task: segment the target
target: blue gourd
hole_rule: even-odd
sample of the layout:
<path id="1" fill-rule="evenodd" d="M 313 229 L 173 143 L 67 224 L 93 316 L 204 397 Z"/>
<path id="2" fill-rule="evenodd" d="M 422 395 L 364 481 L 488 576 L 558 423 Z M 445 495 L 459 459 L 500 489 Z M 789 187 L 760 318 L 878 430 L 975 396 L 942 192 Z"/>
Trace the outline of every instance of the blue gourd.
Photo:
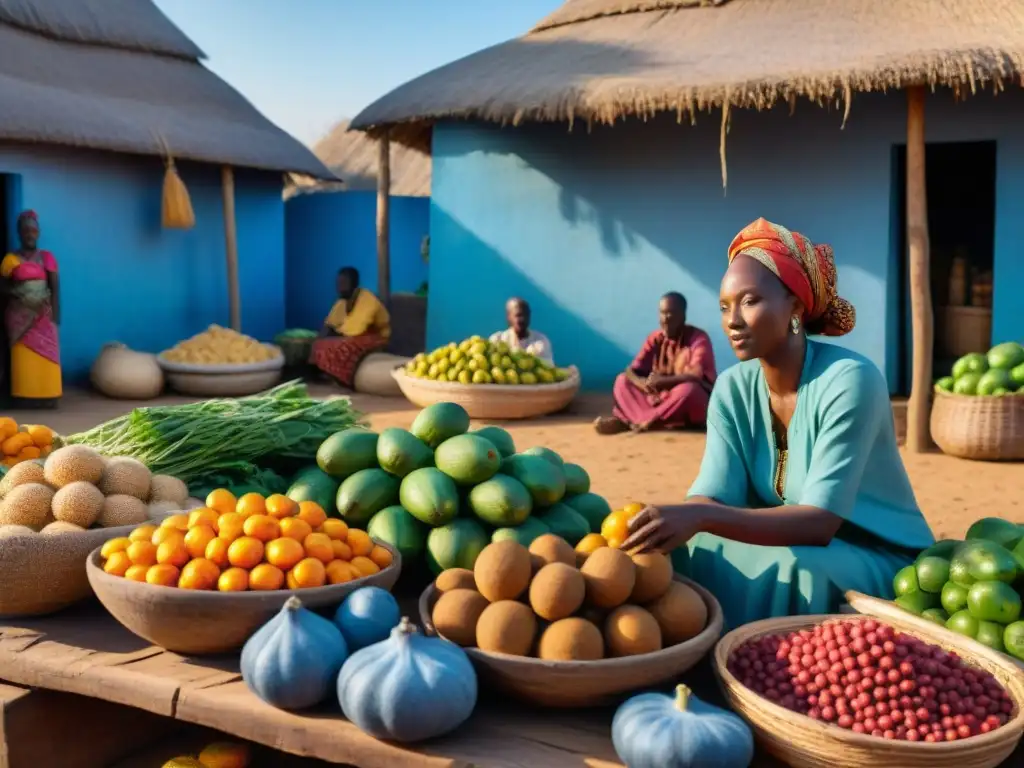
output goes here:
<path id="1" fill-rule="evenodd" d="M 734 714 L 701 701 L 692 694 L 688 686 L 678 685 L 674 696 L 658 693 L 641 694 L 626 701 L 616 711 L 612 725 L 612 741 L 617 754 L 628 768 L 747 768 L 753 759 L 754 751 L 753 735 L 744 721 Z"/>
<path id="2" fill-rule="evenodd" d="M 344 636 L 350 652 L 352 652 L 387 639 L 391 631 L 400 622 L 401 614 L 397 601 L 391 593 L 379 587 L 369 586 L 355 590 L 344 600 L 335 613 L 334 621 Z"/>
<path id="3" fill-rule="evenodd" d="M 446 640 L 422 636 L 408 618 L 402 617 L 388 639 L 355 652 L 344 664 L 337 682 L 338 698 L 344 715 L 360 729 L 378 739 L 409 743 L 429 739 L 453 731 L 469 718 L 476 704 L 478 688 L 476 673 L 465 652 L 458 646 Z"/>
<path id="4" fill-rule="evenodd" d="M 280 612 L 270 620 L 247 641 L 242 650 L 240 663 L 242 678 L 251 691 L 263 701 L 279 709 L 298 710 L 318 705 L 328 697 L 342 665 L 348 656 L 348 649 L 342 633 L 332 622 L 302 607 L 301 601 L 293 595 L 285 604 Z"/>

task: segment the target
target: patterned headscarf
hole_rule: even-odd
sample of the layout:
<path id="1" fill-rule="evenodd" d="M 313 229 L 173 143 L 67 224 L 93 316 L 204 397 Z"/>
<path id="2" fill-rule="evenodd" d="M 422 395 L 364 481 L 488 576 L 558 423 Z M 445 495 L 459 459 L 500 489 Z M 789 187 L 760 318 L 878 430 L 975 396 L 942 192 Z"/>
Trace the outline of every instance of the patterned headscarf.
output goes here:
<path id="1" fill-rule="evenodd" d="M 32 222 L 38 227 L 39 222 L 37 213 L 33 210 L 29 209 L 23 211 L 18 215 L 17 222 L 17 226 L 20 228 L 25 222 Z"/>
<path id="2" fill-rule="evenodd" d="M 832 248 L 827 245 L 815 245 L 802 235 L 761 218 L 743 229 L 729 245 L 728 256 L 730 265 L 738 255 L 745 255 L 755 259 L 777 276 L 805 307 L 803 320 L 806 332 L 813 335 L 842 336 L 853 330 L 856 318 L 854 306 L 837 295 L 837 275 Z"/>

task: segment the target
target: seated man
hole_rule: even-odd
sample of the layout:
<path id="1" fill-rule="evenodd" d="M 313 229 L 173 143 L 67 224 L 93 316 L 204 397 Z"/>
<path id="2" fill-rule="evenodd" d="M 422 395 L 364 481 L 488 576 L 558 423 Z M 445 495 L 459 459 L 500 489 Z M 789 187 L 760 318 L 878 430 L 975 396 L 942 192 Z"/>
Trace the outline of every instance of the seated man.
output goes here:
<path id="1" fill-rule="evenodd" d="M 553 365 L 553 354 L 550 342 L 546 336 L 539 332 L 530 330 L 531 309 L 527 301 L 521 298 L 513 297 L 506 302 L 506 318 L 509 326 L 506 330 L 497 332 L 491 335 L 489 340 L 493 343 L 500 342 L 506 343 L 511 350 L 521 350 L 531 354 Z"/>
<path id="2" fill-rule="evenodd" d="M 367 355 L 387 347 L 391 333 L 389 312 L 370 290 L 359 287 L 359 273 L 354 267 L 344 267 L 337 273 L 336 288 L 338 297 L 327 316 L 317 339 L 313 345 L 310 362 L 323 372 L 347 388 L 353 388 L 356 369 Z"/>
<path id="3" fill-rule="evenodd" d="M 686 325 L 686 300 L 680 293 L 672 292 L 664 295 L 659 303 L 660 329 L 649 336 L 634 361 L 615 381 L 613 415 L 598 418 L 594 428 L 601 434 L 614 434 L 629 430 L 639 432 L 651 429 L 668 429 L 705 424 L 710 394 L 716 375 L 713 351 L 708 335 L 700 329 Z"/>

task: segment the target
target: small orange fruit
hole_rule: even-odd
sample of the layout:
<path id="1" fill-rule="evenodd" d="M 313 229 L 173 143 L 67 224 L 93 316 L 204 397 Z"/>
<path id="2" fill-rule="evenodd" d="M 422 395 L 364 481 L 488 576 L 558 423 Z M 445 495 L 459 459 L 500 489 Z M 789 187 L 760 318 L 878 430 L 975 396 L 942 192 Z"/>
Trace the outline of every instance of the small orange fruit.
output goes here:
<path id="1" fill-rule="evenodd" d="M 216 532 L 218 527 L 218 522 L 220 515 L 218 512 L 209 508 L 203 507 L 194 510 L 189 513 L 189 521 L 188 526 L 190 529 L 199 525 L 207 525 Z"/>
<path id="2" fill-rule="evenodd" d="M 124 576 L 129 568 L 131 567 L 132 563 L 128 555 L 125 551 L 121 551 L 112 553 L 105 563 L 103 568 L 106 573 L 117 576 Z"/>
<path id="3" fill-rule="evenodd" d="M 189 514 L 175 514 L 166 518 L 160 523 L 160 527 L 177 529 L 183 532 L 188 529 L 189 518 Z"/>
<path id="4" fill-rule="evenodd" d="M 157 548 L 157 563 L 162 564 L 168 564 L 180 568 L 190 561 L 190 555 L 185 545 L 183 537 L 176 539 L 169 539 L 161 543 Z"/>
<path id="5" fill-rule="evenodd" d="M 313 530 L 309 523 L 296 517 L 291 517 L 280 520 L 280 528 L 281 536 L 292 538 L 302 543 L 307 536 L 311 534 Z"/>
<path id="6" fill-rule="evenodd" d="M 344 521 L 336 518 L 328 518 L 321 525 L 319 531 L 328 535 L 331 539 L 336 540 L 345 541 L 348 533 L 349 527 Z"/>
<path id="7" fill-rule="evenodd" d="M 218 535 L 230 542 L 243 535 L 244 522 L 245 518 L 238 513 L 230 512 L 221 515 L 218 519 Z"/>
<path id="8" fill-rule="evenodd" d="M 206 590 L 213 589 L 220 577 L 220 569 L 207 559 L 199 558 L 190 561 L 182 568 L 178 583 L 179 589 Z"/>
<path id="9" fill-rule="evenodd" d="M 157 529 L 157 525 L 145 524 L 136 528 L 130 533 L 128 538 L 134 541 L 142 540 L 151 541 L 153 535 Z"/>
<path id="10" fill-rule="evenodd" d="M 146 582 L 152 585 L 171 587 L 177 586 L 180 573 L 178 568 L 169 564 L 157 564 L 148 569 L 146 575 Z"/>
<path id="11" fill-rule="evenodd" d="M 627 516 L 628 519 L 638 514 L 645 509 L 647 505 L 641 502 L 631 502 L 623 507 L 622 510 Z"/>
<path id="12" fill-rule="evenodd" d="M 282 494 L 273 494 L 267 498 L 265 503 L 266 509 L 266 513 L 272 517 L 278 520 L 295 515 L 298 510 L 298 504 L 288 497 Z"/>
<path id="13" fill-rule="evenodd" d="M 382 570 L 390 566 L 393 561 L 393 557 L 390 551 L 385 548 L 375 544 L 368 557 L 373 562 Z"/>
<path id="14" fill-rule="evenodd" d="M 138 582 L 145 582 L 149 566 L 141 565 L 132 565 L 125 573 L 125 578 Z"/>
<path id="15" fill-rule="evenodd" d="M 320 533 L 312 533 L 304 540 L 303 545 L 306 555 L 317 559 L 326 564 L 334 559 L 334 551 L 332 541 L 326 534 Z"/>
<path id="16" fill-rule="evenodd" d="M 332 539 L 331 542 L 335 559 L 347 561 L 351 560 L 353 555 L 351 549 L 347 543 L 343 541 Z"/>
<path id="17" fill-rule="evenodd" d="M 237 501 L 234 495 L 230 491 L 220 488 L 211 492 L 207 497 L 205 501 L 206 507 L 214 510 L 220 514 L 224 514 L 230 512 L 235 512 Z"/>
<path id="18" fill-rule="evenodd" d="M 249 572 L 241 568 L 232 567 L 221 573 L 218 579 L 217 586 L 218 591 L 227 592 L 235 592 L 246 591 L 249 586 Z"/>
<path id="19" fill-rule="evenodd" d="M 287 537 L 282 537 L 266 543 L 265 556 L 267 562 L 285 571 L 289 570 L 307 556 L 302 544 L 295 540 Z"/>
<path id="20" fill-rule="evenodd" d="M 238 499 L 235 511 L 245 517 L 252 515 L 261 515 L 266 514 L 266 506 L 264 497 L 257 493 L 247 493 Z"/>
<path id="21" fill-rule="evenodd" d="M 208 543 L 204 553 L 204 557 L 223 569 L 229 567 L 228 552 L 231 542 L 220 537 L 216 537 Z"/>
<path id="22" fill-rule="evenodd" d="M 305 521 L 314 529 L 320 527 L 327 519 L 326 513 L 320 505 L 312 501 L 303 501 L 299 503 L 299 510 L 296 517 Z"/>
<path id="23" fill-rule="evenodd" d="M 259 514 L 248 516 L 244 521 L 243 526 L 243 531 L 245 535 L 259 540 L 263 542 L 268 542 L 280 536 L 280 526 L 278 521 L 269 515 Z"/>
<path id="24" fill-rule="evenodd" d="M 184 542 L 185 531 L 180 530 L 172 527 L 160 527 L 153 532 L 151 540 L 153 544 L 158 546 L 167 541 L 179 541 Z"/>
<path id="25" fill-rule="evenodd" d="M 578 543 L 575 548 L 576 555 L 578 564 L 582 564 L 591 553 L 600 548 L 608 546 L 607 542 L 601 534 L 591 533 L 583 537 Z"/>
<path id="26" fill-rule="evenodd" d="M 150 566 L 156 564 L 157 546 L 147 541 L 137 541 L 132 543 L 125 551 L 130 560 L 133 565 Z"/>
<path id="27" fill-rule="evenodd" d="M 357 570 L 361 577 L 368 576 L 378 573 L 380 569 L 377 564 L 373 562 L 370 558 L 363 556 L 355 556 L 349 564 Z"/>
<path id="28" fill-rule="evenodd" d="M 109 540 L 102 545 L 101 550 L 101 557 L 105 559 L 109 558 L 113 553 L 126 551 L 133 540 L 129 537 L 121 537 Z"/>
<path id="29" fill-rule="evenodd" d="M 324 564 L 319 560 L 312 557 L 302 559 L 290 572 L 294 579 L 295 584 L 297 589 L 319 587 L 324 585 L 326 581 L 326 570 Z"/>
<path id="30" fill-rule="evenodd" d="M 601 525 L 600 534 L 610 546 L 616 547 L 622 543 L 629 535 L 628 524 L 632 514 L 624 510 L 618 510 L 613 512 L 605 518 Z"/>
<path id="31" fill-rule="evenodd" d="M 249 589 L 256 591 L 268 591 L 279 590 L 284 586 L 285 580 L 285 573 L 279 568 L 273 565 L 266 563 L 261 563 L 251 570 L 249 581 Z"/>
<path id="32" fill-rule="evenodd" d="M 352 551 L 353 556 L 368 556 L 371 552 L 374 545 L 371 538 L 365 531 L 353 528 L 348 531 L 347 542 Z"/>
<path id="33" fill-rule="evenodd" d="M 290 590 L 296 590 L 300 588 L 297 581 L 296 581 L 292 571 L 288 571 L 286 574 L 286 588 Z"/>
<path id="34" fill-rule="evenodd" d="M 325 570 L 327 581 L 331 584 L 338 584 L 348 582 L 360 577 L 358 571 L 349 563 L 342 560 L 334 560 L 326 566 Z"/>
<path id="35" fill-rule="evenodd" d="M 262 561 L 264 553 L 264 544 L 257 539 L 243 536 L 231 542 L 228 551 L 228 560 L 232 566 L 252 569 Z"/>
<path id="36" fill-rule="evenodd" d="M 184 543 L 191 557 L 196 558 L 200 558 L 204 557 L 208 544 L 218 536 L 212 527 L 206 524 L 202 524 L 190 529 L 185 536 Z"/>

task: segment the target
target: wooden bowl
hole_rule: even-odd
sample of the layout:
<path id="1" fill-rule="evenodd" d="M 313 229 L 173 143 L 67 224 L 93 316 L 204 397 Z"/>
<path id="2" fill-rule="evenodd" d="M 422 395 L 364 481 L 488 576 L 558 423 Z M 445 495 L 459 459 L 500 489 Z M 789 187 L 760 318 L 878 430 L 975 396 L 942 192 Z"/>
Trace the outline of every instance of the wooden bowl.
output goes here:
<path id="1" fill-rule="evenodd" d="M 391 374 L 407 399 L 419 407 L 425 407 L 439 402 L 453 402 L 462 406 L 473 419 L 526 419 L 557 412 L 568 406 L 580 388 L 581 382 L 578 370 L 574 367 L 569 367 L 570 375 L 564 382 L 532 385 L 466 384 L 436 381 L 409 376 L 402 367 L 397 367 Z"/>
<path id="2" fill-rule="evenodd" d="M 494 689 L 511 694 L 524 701 L 544 707 L 573 708 L 602 706 L 620 701 L 627 694 L 673 681 L 700 661 L 711 649 L 722 633 L 724 621 L 721 605 L 711 593 L 686 577 L 676 574 L 675 579 L 698 591 L 708 610 L 708 624 L 701 633 L 688 641 L 651 653 L 635 656 L 594 661 L 558 662 L 483 651 L 476 648 L 465 648 L 480 677 Z M 440 595 L 432 583 L 421 595 L 419 602 L 420 620 L 426 635 L 437 635 L 431 619 L 433 606 Z"/>
<path id="3" fill-rule="evenodd" d="M 274 347 L 278 352 L 277 356 L 269 360 L 240 364 L 202 364 L 178 363 L 166 360 L 161 354 L 157 359 L 170 387 L 178 393 L 204 397 L 228 397 L 252 395 L 270 388 L 279 383 L 285 363 L 285 357 L 279 348 Z"/>
<path id="4" fill-rule="evenodd" d="M 348 594 L 363 586 L 377 586 L 390 591 L 400 575 L 401 555 L 396 549 L 383 542 L 374 542 L 390 551 L 393 558 L 392 564 L 376 574 L 346 583 L 315 588 L 258 592 L 237 592 L 195 591 L 137 582 L 105 573 L 102 569 L 99 548 L 90 554 L 86 566 L 88 580 L 100 601 L 113 617 L 136 635 L 167 650 L 187 655 L 205 655 L 231 652 L 240 649 L 249 637 L 281 609 L 289 597 L 298 596 L 307 609 L 331 609 L 340 604 Z"/>
<path id="5" fill-rule="evenodd" d="M 733 651 L 746 641 L 766 635 L 781 634 L 810 627 L 831 619 L 851 620 L 850 614 L 774 618 L 747 624 L 725 635 L 714 651 L 714 669 L 720 685 L 734 711 L 750 723 L 760 747 L 794 768 L 991 768 L 1001 765 L 1014 751 L 1024 731 L 1024 675 L 1008 658 L 988 648 L 966 649 L 954 633 L 932 631 L 931 627 L 914 625 L 898 616 L 885 616 L 882 621 L 900 631 L 959 654 L 966 663 L 992 673 L 1013 699 L 1015 708 L 1012 719 L 1002 728 L 961 741 L 937 743 L 892 741 L 853 732 L 793 712 L 769 701 L 743 685 L 727 668 L 727 661 Z"/>

